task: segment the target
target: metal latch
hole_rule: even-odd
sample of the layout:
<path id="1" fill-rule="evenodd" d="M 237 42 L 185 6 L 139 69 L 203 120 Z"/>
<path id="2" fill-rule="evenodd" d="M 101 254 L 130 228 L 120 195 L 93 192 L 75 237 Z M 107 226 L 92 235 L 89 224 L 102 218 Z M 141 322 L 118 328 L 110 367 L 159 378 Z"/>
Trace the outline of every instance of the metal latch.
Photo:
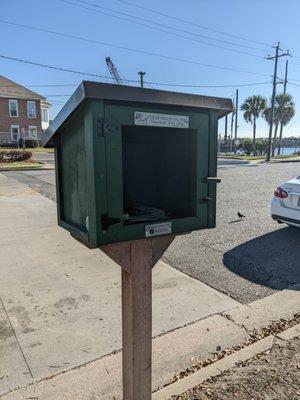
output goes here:
<path id="1" fill-rule="evenodd" d="M 206 183 L 220 183 L 221 181 L 221 179 L 217 177 L 206 177 L 205 179 Z"/>
<path id="2" fill-rule="evenodd" d="M 104 231 L 108 230 L 109 226 L 112 225 L 117 224 L 121 222 L 121 220 L 120 218 L 108 217 L 108 215 L 106 214 L 102 214 L 101 216 L 101 220 L 102 230 Z"/>

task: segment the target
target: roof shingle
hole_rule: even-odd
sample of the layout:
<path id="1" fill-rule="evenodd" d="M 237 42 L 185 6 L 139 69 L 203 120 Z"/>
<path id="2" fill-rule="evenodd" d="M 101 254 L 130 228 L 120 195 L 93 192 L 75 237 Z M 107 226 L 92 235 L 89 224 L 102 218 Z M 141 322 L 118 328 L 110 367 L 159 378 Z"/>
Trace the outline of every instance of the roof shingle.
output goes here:
<path id="1" fill-rule="evenodd" d="M 40 100 L 46 100 L 46 98 L 28 89 L 21 85 L 20 85 L 13 81 L 0 75 L 0 97 L 17 99 Z"/>

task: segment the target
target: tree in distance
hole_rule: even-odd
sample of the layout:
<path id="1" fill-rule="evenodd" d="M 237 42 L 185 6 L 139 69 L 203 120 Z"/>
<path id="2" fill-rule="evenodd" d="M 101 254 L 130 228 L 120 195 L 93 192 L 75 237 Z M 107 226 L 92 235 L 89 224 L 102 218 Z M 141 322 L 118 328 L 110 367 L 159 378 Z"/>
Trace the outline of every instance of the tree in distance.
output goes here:
<path id="1" fill-rule="evenodd" d="M 256 120 L 261 116 L 262 116 L 266 108 L 267 104 L 267 99 L 264 97 L 260 95 L 253 95 L 245 99 L 240 108 L 244 113 L 243 115 L 246 122 L 250 122 L 253 126 L 253 154 L 256 155 Z"/>
<path id="2" fill-rule="evenodd" d="M 274 112 L 273 121 L 275 125 L 272 150 L 272 156 L 276 155 L 275 154 L 275 150 L 277 143 L 278 145 L 278 150 L 277 154 L 280 155 L 281 144 L 282 140 L 282 130 L 281 128 L 280 133 L 278 144 L 277 140 L 278 127 L 282 124 L 282 126 L 286 126 L 291 120 L 295 114 L 295 104 L 291 95 L 282 93 L 275 96 Z M 264 112 L 263 115 L 269 125 L 271 121 L 271 107 L 267 107 Z"/>

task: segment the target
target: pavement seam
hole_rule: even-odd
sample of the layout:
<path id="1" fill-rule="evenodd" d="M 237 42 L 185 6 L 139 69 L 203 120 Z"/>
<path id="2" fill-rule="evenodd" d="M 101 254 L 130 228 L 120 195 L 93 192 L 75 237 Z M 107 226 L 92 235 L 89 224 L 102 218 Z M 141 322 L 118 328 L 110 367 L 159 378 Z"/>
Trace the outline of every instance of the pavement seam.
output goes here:
<path id="1" fill-rule="evenodd" d="M 220 314 L 220 315 L 228 320 L 238 327 L 245 331 L 247 333 L 251 332 L 250 331 L 249 332 L 243 324 L 241 324 L 241 325 L 236 322 L 230 315 L 224 313 L 228 312 L 226 311 L 225 311 Z M 247 306 L 250 308 L 250 307 L 248 304 Z"/>
<path id="2" fill-rule="evenodd" d="M 227 319 L 222 313 L 225 313 L 232 310 L 238 309 L 240 307 L 238 304 L 237 306 L 227 309 L 229 310 L 224 310 L 221 312 L 217 312 L 209 314 L 203 317 L 187 323 L 183 325 L 179 326 L 165 332 L 162 332 L 152 337 L 152 339 L 153 339 L 164 336 L 168 334 L 184 328 L 188 326 L 190 326 L 199 322 L 218 315 L 218 316 L 223 317 Z M 236 325 L 239 326 L 233 321 L 230 320 L 230 319 L 228 319 Z"/>
<path id="3" fill-rule="evenodd" d="M 42 378 L 34 381 L 24 386 L 17 387 L 7 392 L 0 395 L 0 398 L 6 395 L 11 392 L 29 387 L 34 385 L 51 379 L 63 374 L 68 373 L 77 369 L 83 368 L 91 364 L 99 361 L 105 358 L 113 356 L 122 352 L 122 348 L 116 349 L 108 353 L 101 356 L 88 361 L 82 364 L 74 366 L 68 369 L 62 370 Z M 219 313 L 212 313 L 212 314 L 181 326 L 175 328 L 166 332 L 163 332 L 157 335 L 152 337 L 152 340 L 161 337 L 178 330 L 197 323 L 208 318 L 218 315 L 224 317 Z M 238 306 L 227 310 L 228 311 L 233 309 L 238 308 Z M 222 312 L 227 312 L 225 310 Z"/>
<path id="4" fill-rule="evenodd" d="M 30 375 L 33 380 L 34 378 L 34 377 L 28 362 L 26 358 L 23 350 L 21 346 L 15 331 L 13 326 L 10 320 L 8 313 L 6 309 L 3 301 L 1 297 L 0 296 L 0 301 L 2 305 L 4 311 L 7 318 L 7 320 L 12 330 L 16 341 L 23 358 L 28 370 Z"/>
<path id="5" fill-rule="evenodd" d="M 300 336 L 300 323 L 290 327 L 283 331 L 275 334 L 271 334 L 255 342 L 220 359 L 184 377 L 153 392 L 154 398 L 151 400 L 169 400 L 170 397 L 157 397 L 164 389 L 170 388 L 174 385 L 178 386 L 182 381 L 190 380 L 192 376 L 198 376 L 194 374 L 201 375 L 199 371 L 203 371 L 203 374 L 210 370 L 214 371 L 217 370 L 218 374 L 212 373 L 200 382 L 197 383 L 199 384 L 206 381 L 212 377 L 218 375 L 220 375 L 238 365 L 246 360 L 251 359 L 258 355 L 263 353 L 273 347 L 273 345 L 279 342 L 283 343 L 287 343 L 288 341 Z M 85 367 L 92 363 L 113 355 L 120 353 L 122 350 L 120 349 L 85 363 L 84 364 L 75 366 L 67 370 L 59 372 L 32 382 L 26 385 L 17 387 L 8 391 L 8 392 L 0 394 L 0 398 L 17 391 L 31 387 L 42 382 L 44 382 L 63 374 L 71 372 L 75 370 L 79 370 L 83 367 Z M 218 366 L 224 364 L 229 357 L 231 359 L 241 354 L 248 353 L 254 348 L 258 347 L 268 341 L 271 341 L 271 345 L 267 348 L 254 352 L 244 360 L 241 360 L 236 362 L 227 368 L 218 369 Z M 279 336 L 289 332 L 293 333 L 289 335 L 284 339 Z M 176 394 L 178 395 L 184 392 L 184 391 L 184 390 Z M 292 332 L 296 330 L 296 335 Z M 191 387 L 185 391 L 193 388 Z M 193 387 L 197 386 L 196 383 Z"/>

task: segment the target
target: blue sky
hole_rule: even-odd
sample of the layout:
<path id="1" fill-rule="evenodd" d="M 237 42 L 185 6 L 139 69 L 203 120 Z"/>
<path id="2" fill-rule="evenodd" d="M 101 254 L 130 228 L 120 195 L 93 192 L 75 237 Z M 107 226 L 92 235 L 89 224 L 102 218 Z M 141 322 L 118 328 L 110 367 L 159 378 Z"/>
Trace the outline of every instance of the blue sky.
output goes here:
<path id="1" fill-rule="evenodd" d="M 285 131 L 285 136 L 300 136 L 300 42 L 300 26 L 299 22 L 300 4 L 299 0 L 253 0 L 249 3 L 241 0 L 169 0 L 165 1 L 151 0 L 48 0 L 0 0 L 0 20 L 26 25 L 90 39 L 100 43 L 95 43 L 28 29 L 0 22 L 1 49 L 0 54 L 30 61 L 107 76 L 108 72 L 104 62 L 105 56 L 109 55 L 117 66 L 123 78 L 136 80 L 138 70 L 146 71 L 145 81 L 152 82 L 151 87 L 225 97 L 232 97 L 238 84 L 263 83 L 257 86 L 239 87 L 240 101 L 251 94 L 261 94 L 269 98 L 271 94 L 271 78 L 274 63 L 263 58 L 273 51 L 271 46 L 280 41 L 282 50 L 289 49 L 293 57 L 289 59 L 289 76 L 288 93 L 292 94 L 299 111 Z M 102 80 L 97 78 L 48 69 L 0 58 L 0 74 L 26 86 L 39 85 L 77 85 L 82 80 Z M 31 88 L 39 93 L 47 96 L 53 104 L 51 118 L 55 116 L 68 97 L 74 90 L 74 86 Z M 160 86 L 155 83 L 166 83 L 192 85 L 233 85 L 225 88 L 199 88 Z M 241 112 L 239 118 L 239 136 L 251 136 L 252 125 L 244 123 Z M 267 136 L 268 129 L 264 120 L 258 123 L 258 136 Z M 133 6 L 135 4 L 175 18 L 190 21 L 190 24 Z M 283 78 L 285 58 L 280 58 L 278 76 Z M 127 50 L 123 47 L 161 55 L 160 57 Z M 223 120 L 218 131 L 223 133 Z M 282 85 L 278 85 L 278 92 L 282 90 Z"/>

